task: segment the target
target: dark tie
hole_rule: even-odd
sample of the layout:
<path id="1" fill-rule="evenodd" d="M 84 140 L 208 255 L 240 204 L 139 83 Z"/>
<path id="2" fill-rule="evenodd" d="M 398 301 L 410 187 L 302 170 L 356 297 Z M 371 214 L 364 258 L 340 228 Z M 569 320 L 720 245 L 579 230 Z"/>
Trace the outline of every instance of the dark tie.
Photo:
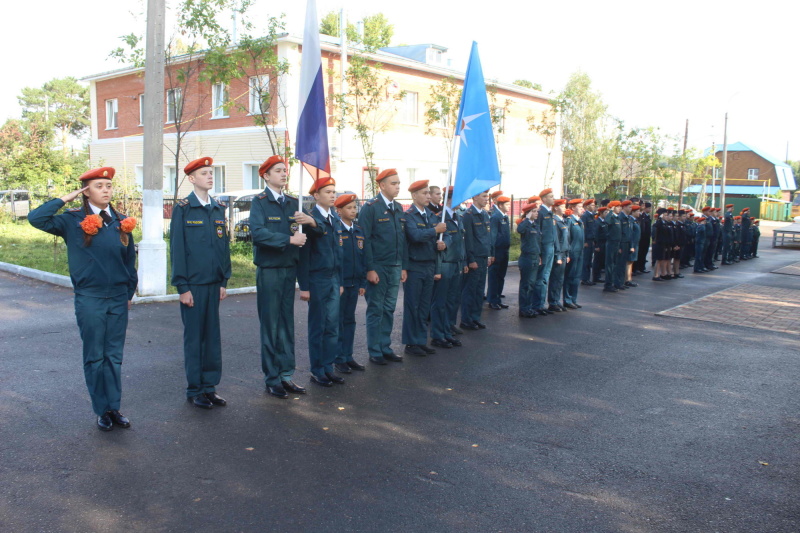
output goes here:
<path id="1" fill-rule="evenodd" d="M 393 203 L 390 203 L 388 206 L 389 211 L 393 213 L 394 212 L 394 208 Z"/>
<path id="2" fill-rule="evenodd" d="M 285 199 L 283 195 L 282 195 L 278 197 L 278 203 L 282 206 L 284 205 Z"/>
<path id="3" fill-rule="evenodd" d="M 112 217 L 109 215 L 107 211 L 101 209 L 100 216 L 106 225 L 110 225 L 112 222 Z"/>
<path id="4" fill-rule="evenodd" d="M 422 213 L 422 215 L 423 219 L 426 224 L 428 223 L 427 213 Z"/>
<path id="5" fill-rule="evenodd" d="M 331 215 L 330 214 L 327 216 L 327 220 L 329 224 L 333 227 L 333 220 Z"/>

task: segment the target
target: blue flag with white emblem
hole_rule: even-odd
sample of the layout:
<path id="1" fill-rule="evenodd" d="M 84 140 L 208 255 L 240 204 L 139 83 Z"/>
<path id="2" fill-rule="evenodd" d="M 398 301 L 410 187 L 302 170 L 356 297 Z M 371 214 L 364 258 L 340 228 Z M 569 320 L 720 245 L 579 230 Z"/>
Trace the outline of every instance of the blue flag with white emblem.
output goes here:
<path id="1" fill-rule="evenodd" d="M 454 186 L 452 199 L 454 207 L 468 199 L 499 184 L 501 180 L 496 150 L 494 135 L 484 79 L 478 52 L 477 43 L 473 42 L 463 88 L 456 130 L 459 144 Z"/>

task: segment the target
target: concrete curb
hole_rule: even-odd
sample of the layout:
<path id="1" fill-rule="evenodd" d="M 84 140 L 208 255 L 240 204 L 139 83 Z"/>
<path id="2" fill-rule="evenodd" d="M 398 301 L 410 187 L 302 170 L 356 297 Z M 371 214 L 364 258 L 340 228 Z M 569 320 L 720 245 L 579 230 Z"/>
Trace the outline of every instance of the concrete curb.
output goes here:
<path id="1" fill-rule="evenodd" d="M 170 294 L 168 295 L 152 296 L 142 297 L 134 296 L 132 303 L 137 304 L 158 303 L 175 301 L 179 300 L 179 294 Z M 226 294 L 229 296 L 240 294 L 245 294 L 256 293 L 258 289 L 254 286 L 249 287 L 244 287 L 228 289 Z"/>
<path id="2" fill-rule="evenodd" d="M 8 272 L 16 275 L 28 277 L 56 285 L 68 288 L 72 288 L 73 286 L 69 277 L 39 270 L 31 268 L 3 262 L 0 262 L 0 270 Z"/>

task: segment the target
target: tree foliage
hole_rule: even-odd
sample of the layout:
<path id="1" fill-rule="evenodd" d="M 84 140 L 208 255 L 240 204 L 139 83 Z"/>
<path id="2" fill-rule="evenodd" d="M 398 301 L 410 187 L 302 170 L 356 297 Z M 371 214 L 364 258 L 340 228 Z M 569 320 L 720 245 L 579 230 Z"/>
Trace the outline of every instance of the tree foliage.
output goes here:
<path id="1" fill-rule="evenodd" d="M 35 124 L 39 127 L 51 127 L 56 133 L 64 155 L 68 150 L 70 136 L 78 138 L 88 131 L 90 124 L 90 106 L 89 91 L 87 87 L 78 83 L 74 77 L 67 77 L 48 81 L 39 88 L 25 87 L 18 99 L 22 112 L 22 117 L 31 124 Z"/>
<path id="2" fill-rule="evenodd" d="M 513 82 L 515 85 L 526 88 L 541 91 L 542 89 L 541 84 L 535 83 L 525 79 L 518 79 Z"/>
<path id="3" fill-rule="evenodd" d="M 444 141 L 444 146 L 448 160 L 448 166 L 452 165 L 452 144 L 455 132 L 461 97 L 462 89 L 453 77 L 445 77 L 438 84 L 432 87 L 429 98 L 425 104 L 425 135 L 440 136 Z"/>
<path id="4" fill-rule="evenodd" d="M 370 14 L 363 19 L 363 35 L 359 35 L 358 29 L 356 25 L 348 21 L 346 29 L 346 35 L 348 42 L 361 44 L 365 49 L 376 50 L 390 45 L 391 40 L 394 34 L 394 27 L 382 13 Z M 322 17 L 320 25 L 320 33 L 336 37 L 340 36 L 340 16 L 338 11 L 331 11 Z"/>

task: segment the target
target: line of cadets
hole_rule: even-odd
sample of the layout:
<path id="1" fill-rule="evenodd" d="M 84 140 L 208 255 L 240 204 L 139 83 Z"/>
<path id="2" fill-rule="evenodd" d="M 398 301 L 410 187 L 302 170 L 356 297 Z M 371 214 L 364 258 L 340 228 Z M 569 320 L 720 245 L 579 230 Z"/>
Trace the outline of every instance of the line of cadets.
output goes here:
<path id="1" fill-rule="evenodd" d="M 256 278 L 262 369 L 268 394 L 284 399 L 307 390 L 295 383 L 294 283 L 299 284 L 301 300 L 308 302 L 308 336 L 311 382 L 324 387 L 345 383 L 342 375 L 366 369 L 353 357 L 358 296 L 367 297 L 366 326 L 369 361 L 379 366 L 404 360 L 390 348 L 399 285 L 404 284 L 402 339 L 405 354 L 423 356 L 463 345 L 456 337 L 466 330 L 486 329 L 481 317 L 488 276 L 488 306 L 498 311 L 510 307 L 501 302 L 510 249 L 509 199 L 499 191 L 492 193 L 493 207 L 488 211 L 489 191 L 477 194 L 463 214 L 451 206 L 452 186 L 447 192 L 447 205 L 440 205 L 442 191 L 422 179 L 408 187 L 414 204 L 405 212 L 395 199 L 400 191 L 400 178 L 393 168 L 377 175 L 378 195 L 358 209 L 355 194 L 337 196 L 333 177 L 315 180 L 310 190 L 316 205 L 308 212 L 301 211 L 298 200 L 284 192 L 289 171 L 282 157 L 272 155 L 258 169 L 267 186 L 251 203 L 250 222 Z M 730 204 L 721 222 L 716 208 L 704 207 L 702 216 L 671 208 L 658 209 L 656 222 L 650 226 L 651 204 L 636 200 L 606 201 L 599 208 L 593 199 L 557 199 L 549 188 L 528 199 L 516 228 L 521 240 L 519 302 L 519 317 L 533 318 L 582 307 L 577 303 L 579 286 L 604 282 L 604 291 L 615 292 L 637 286 L 631 276 L 646 272 L 646 258 L 651 239 L 655 281 L 684 277 L 678 271 L 693 264 L 696 273 L 716 269 L 715 260 L 727 264 L 757 257 L 758 221 L 751 221 L 747 208 L 734 218 Z M 83 341 L 86 381 L 101 431 L 131 425 L 120 412 L 122 346 L 127 325 L 127 305 L 136 283 L 132 242 L 120 228 L 125 218 L 110 207 L 114 168 L 105 167 L 87 172 L 80 180 L 86 187 L 32 211 L 28 220 L 36 227 L 66 238 L 76 301 L 76 313 Z M 195 190 L 174 206 L 171 222 L 172 283 L 178 289 L 184 332 L 184 359 L 187 382 L 186 398 L 196 406 L 207 410 L 228 403 L 215 391 L 222 375 L 219 311 L 231 273 L 230 250 L 224 204 L 213 199 L 213 158 L 206 157 L 190 162 L 183 170 Z M 86 217 L 99 212 L 108 228 L 89 233 Z M 57 210 L 83 193 L 84 207 L 56 216 Z M 112 284 L 104 281 L 107 268 L 121 272 Z M 115 244 L 109 247 L 101 237 L 107 233 Z M 95 290 L 101 280 L 107 292 Z M 135 223 L 122 228 L 129 233 Z"/>

